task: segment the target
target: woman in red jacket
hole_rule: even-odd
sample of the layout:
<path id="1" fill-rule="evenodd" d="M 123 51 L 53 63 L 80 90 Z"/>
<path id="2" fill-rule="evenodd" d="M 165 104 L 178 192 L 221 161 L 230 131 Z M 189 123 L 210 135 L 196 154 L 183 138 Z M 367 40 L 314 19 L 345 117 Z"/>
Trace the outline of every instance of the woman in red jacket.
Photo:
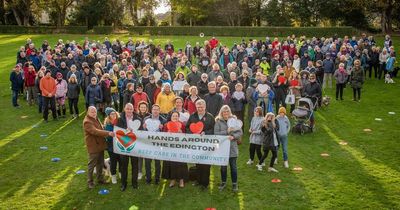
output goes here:
<path id="1" fill-rule="evenodd" d="M 194 114 L 192 113 L 196 112 L 196 107 L 195 105 L 196 101 L 200 100 L 200 97 L 198 95 L 198 90 L 196 86 L 191 86 L 189 90 L 190 95 L 187 97 L 186 98 L 184 102 L 184 109 L 186 109 L 189 113 L 190 114 Z"/>
<path id="2" fill-rule="evenodd" d="M 184 187 L 184 180 L 189 178 L 188 177 L 188 168 L 187 163 L 181 162 L 167 161 L 163 161 L 162 178 L 170 180 L 170 184 L 169 187 L 174 187 L 176 183 L 176 180 L 179 180 L 179 187 L 182 188 Z M 185 128 L 184 124 L 179 121 L 179 112 L 177 111 L 173 111 L 171 115 L 171 121 L 170 121 L 164 125 L 164 131 L 171 133 L 185 133 Z"/>
<path id="3" fill-rule="evenodd" d="M 35 69 L 33 65 L 29 65 L 28 67 L 28 71 L 25 74 L 25 87 L 27 91 L 27 98 L 29 106 L 31 106 L 34 102 L 36 98 L 35 89 L 35 84 L 36 74 Z"/>

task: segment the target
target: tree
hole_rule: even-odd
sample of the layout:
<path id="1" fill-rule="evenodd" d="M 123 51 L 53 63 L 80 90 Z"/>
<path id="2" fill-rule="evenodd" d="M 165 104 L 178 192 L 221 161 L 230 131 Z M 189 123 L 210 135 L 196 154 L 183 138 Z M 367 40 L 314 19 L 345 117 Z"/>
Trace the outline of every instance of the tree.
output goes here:
<path id="1" fill-rule="evenodd" d="M 383 33 L 392 33 L 392 26 L 393 12 L 400 2 L 395 0 L 372 0 L 367 2 L 367 8 L 372 12 L 376 12 L 380 14 L 381 18 L 381 28 Z"/>
<path id="2" fill-rule="evenodd" d="M 36 6 L 34 0 L 6 0 L 6 3 L 8 7 L 12 12 L 18 25 L 30 26 L 34 23 L 34 19 L 32 11 L 33 7 Z"/>
<path id="3" fill-rule="evenodd" d="M 49 1 L 44 1 L 43 5 L 42 3 L 43 9 L 44 9 L 49 13 L 56 25 L 58 27 L 64 26 L 65 24 L 66 17 L 67 13 L 67 10 L 73 6 L 73 3 L 76 1 L 74 0 L 47 0 Z"/>
<path id="4" fill-rule="evenodd" d="M 208 16 L 211 8 L 209 7 L 214 4 L 214 0 L 205 0 L 201 1 L 197 0 L 174 0 L 176 4 L 176 10 L 179 14 L 180 16 L 177 20 L 183 25 L 187 25 L 191 26 L 196 25 L 199 23 L 204 23 Z"/>
<path id="5" fill-rule="evenodd" d="M 239 26 L 243 24 L 244 22 L 243 20 L 246 18 L 245 11 L 243 8 L 245 8 L 242 1 L 238 0 L 218 0 L 216 3 L 215 10 L 210 15 L 212 18 L 211 22 L 216 22 L 215 19 L 221 20 L 223 22 L 221 23 L 217 21 L 217 23 L 222 24 L 224 24 L 230 26 Z"/>
<path id="6" fill-rule="evenodd" d="M 139 24 L 138 18 L 137 15 L 138 4 L 138 0 L 127 0 L 126 3 L 128 5 L 129 11 L 132 21 L 133 25 L 136 26 Z"/>
<path id="7" fill-rule="evenodd" d="M 265 21 L 267 21 L 268 25 L 273 26 L 291 26 L 291 18 L 290 20 L 291 15 L 286 6 L 286 1 L 282 0 L 270 0 L 262 11 L 262 16 Z"/>

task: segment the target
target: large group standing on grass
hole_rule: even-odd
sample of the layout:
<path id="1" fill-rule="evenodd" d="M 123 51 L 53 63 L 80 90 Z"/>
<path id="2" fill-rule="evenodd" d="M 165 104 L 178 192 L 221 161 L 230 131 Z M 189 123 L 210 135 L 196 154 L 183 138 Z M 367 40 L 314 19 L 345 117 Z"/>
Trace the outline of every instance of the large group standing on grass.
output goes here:
<path id="1" fill-rule="evenodd" d="M 223 46 L 215 36 L 201 43 L 187 43 L 181 50 L 169 41 L 163 46 L 150 40 L 110 40 L 106 37 L 103 42 L 86 39 L 82 42 L 58 40 L 57 44 L 44 41 L 39 47 L 30 38 L 19 50 L 16 57 L 16 65 L 10 75 L 13 107 L 20 108 L 18 97 L 23 96 L 29 106 L 37 104 L 38 112 L 43 114 L 44 121 L 48 122 L 49 109 L 54 120 L 67 117 L 67 103 L 71 118 L 79 118 L 78 101 L 83 97 L 87 112 L 83 124 L 88 155 L 88 188 L 94 188 L 93 171 L 104 166 L 104 151 L 108 152 L 111 164 L 111 183 L 117 184 L 117 168 L 120 174 L 121 190 L 126 191 L 129 163 L 131 167 L 132 185 L 134 189 L 138 187 L 138 180 L 142 178 L 143 162 L 145 170 L 145 182 L 159 184 L 161 179 L 170 180 L 169 187 L 184 186 L 190 175 L 187 163 L 155 160 L 117 154 L 113 152 L 114 125 L 130 130 L 133 120 L 139 120 L 141 124 L 138 130 L 147 130 L 146 119 L 159 121 L 159 132 L 190 133 L 189 124 L 201 121 L 205 124 L 201 134 L 228 135 L 230 142 L 229 163 L 233 192 L 238 190 L 238 173 L 237 169 L 238 145 L 243 141 L 250 141 L 248 166 L 257 161 L 257 169 L 262 171 L 269 152 L 273 153 L 267 171 L 278 172 L 276 168 L 279 148 L 282 148 L 284 168 L 289 168 L 288 157 L 288 134 L 291 128 L 289 117 L 296 106 L 296 102 L 301 97 L 309 97 L 316 106 L 321 105 L 322 93 L 325 88 L 332 88 L 332 80 L 336 80 L 336 100 L 343 100 L 343 91 L 347 84 L 353 89 L 353 101 L 360 101 L 362 87 L 367 78 L 382 79 L 386 76 L 395 77 L 397 73 L 394 67 L 396 54 L 391 38 L 387 35 L 382 46 L 378 46 L 373 37 L 362 34 L 361 37 L 303 37 L 289 36 L 283 39 L 267 37 L 263 40 L 249 39 Z M 196 164 L 196 183 L 203 188 L 208 188 L 211 165 Z M 243 139 L 244 129 L 235 130 L 228 128 L 227 121 L 231 118 L 239 118 L 248 129 L 249 139 Z M 221 166 L 220 191 L 227 187 L 227 166 Z M 107 183 L 101 172 L 97 174 L 97 183 L 102 184 Z M 169 130 L 168 123 L 179 123 L 179 130 Z M 313 114 L 310 118 L 311 129 L 316 125 Z M 295 97 L 295 102 L 288 103 L 288 95 Z M 104 119 L 104 123 L 99 122 L 97 112 Z M 152 162 L 156 173 L 152 177 Z M 258 161 L 253 160 L 257 154 Z M 248 115 L 245 120 L 245 109 Z"/>

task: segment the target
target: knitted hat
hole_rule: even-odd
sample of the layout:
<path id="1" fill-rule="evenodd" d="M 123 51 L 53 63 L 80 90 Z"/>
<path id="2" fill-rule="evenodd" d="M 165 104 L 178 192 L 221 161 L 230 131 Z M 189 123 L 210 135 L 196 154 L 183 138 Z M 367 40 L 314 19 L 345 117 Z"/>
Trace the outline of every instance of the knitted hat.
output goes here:
<path id="1" fill-rule="evenodd" d="M 250 81 L 250 86 L 252 86 L 256 84 L 257 82 L 258 81 L 254 78 L 251 78 Z"/>
<path id="2" fill-rule="evenodd" d="M 286 110 L 285 107 L 280 107 L 278 112 L 279 114 L 282 113 L 286 114 Z"/>
<path id="3" fill-rule="evenodd" d="M 56 75 L 57 78 L 63 78 L 63 77 L 62 73 L 58 72 Z"/>
<path id="4" fill-rule="evenodd" d="M 105 113 L 108 117 L 112 112 L 116 112 L 116 110 L 110 107 L 107 107 L 105 110 Z"/>

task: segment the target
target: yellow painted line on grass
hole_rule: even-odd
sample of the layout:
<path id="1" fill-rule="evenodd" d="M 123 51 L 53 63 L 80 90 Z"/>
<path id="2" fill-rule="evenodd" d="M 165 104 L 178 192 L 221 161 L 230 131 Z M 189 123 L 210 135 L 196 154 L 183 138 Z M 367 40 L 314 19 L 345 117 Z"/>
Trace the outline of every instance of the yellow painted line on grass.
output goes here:
<path id="1" fill-rule="evenodd" d="M 238 192 L 240 193 L 237 193 L 239 204 L 239 209 L 241 210 L 245 209 L 244 200 L 244 194 L 242 192 Z"/>

